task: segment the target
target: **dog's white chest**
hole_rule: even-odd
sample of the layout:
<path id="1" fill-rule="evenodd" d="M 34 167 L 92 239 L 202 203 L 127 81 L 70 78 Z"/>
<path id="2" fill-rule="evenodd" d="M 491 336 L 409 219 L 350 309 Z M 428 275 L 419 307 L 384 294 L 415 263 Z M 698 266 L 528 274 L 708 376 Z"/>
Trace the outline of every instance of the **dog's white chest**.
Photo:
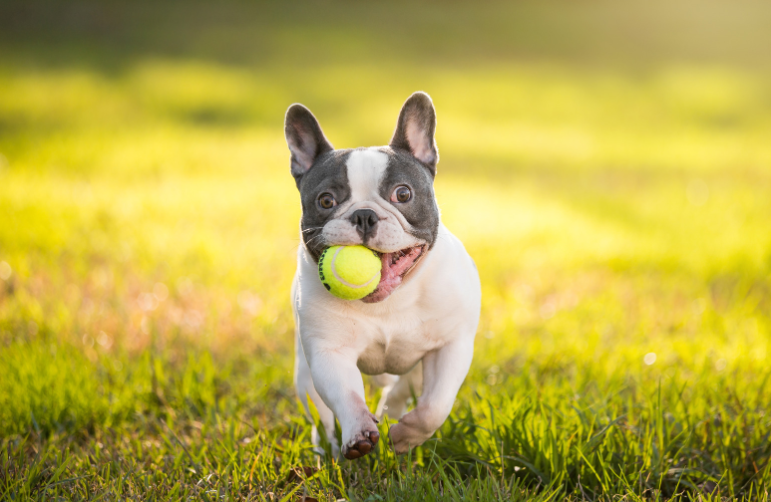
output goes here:
<path id="1" fill-rule="evenodd" d="M 404 374 L 417 364 L 425 354 L 442 346 L 446 343 L 446 335 L 452 332 L 440 320 L 431 318 L 428 312 L 416 310 L 412 312 L 402 312 L 387 322 L 370 323 L 368 328 L 360 332 L 358 341 L 363 348 L 357 361 L 358 368 L 365 374 L 374 375 L 384 373 L 397 374 Z"/>

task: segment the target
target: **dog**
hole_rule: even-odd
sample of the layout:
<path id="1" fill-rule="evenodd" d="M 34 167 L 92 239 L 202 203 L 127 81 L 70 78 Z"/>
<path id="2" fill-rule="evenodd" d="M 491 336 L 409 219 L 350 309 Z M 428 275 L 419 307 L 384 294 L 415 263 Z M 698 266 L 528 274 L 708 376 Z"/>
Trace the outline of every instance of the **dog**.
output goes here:
<path id="1" fill-rule="evenodd" d="M 481 289 L 477 267 L 461 242 L 442 224 L 433 188 L 439 156 L 435 141 L 436 115 L 430 96 L 418 91 L 407 99 L 399 114 L 395 131 L 388 146 L 335 150 L 309 109 L 300 104 L 290 105 L 285 117 L 285 136 L 291 155 L 291 171 L 302 199 L 301 236 L 296 273 L 291 293 L 296 330 L 295 388 L 306 412 L 310 417 L 309 399 L 313 401 L 335 457 L 341 452 L 346 459 L 356 459 L 369 453 L 380 440 L 377 425 L 384 414 L 399 421 L 390 427 L 389 436 L 395 452 L 401 454 L 424 443 L 446 420 L 471 364 L 481 305 Z M 336 298 L 325 289 L 318 277 L 318 259 L 323 250 L 333 245 L 363 245 L 377 252 L 382 262 L 381 278 L 376 290 L 361 300 L 349 301 Z M 373 376 L 374 383 L 384 388 L 375 415 L 367 408 L 362 373 Z M 421 394 L 413 410 L 406 414 L 407 402 L 413 394 Z M 341 426 L 342 446 L 335 439 L 335 416 Z M 315 426 L 311 435 L 318 452 L 320 438 Z"/>

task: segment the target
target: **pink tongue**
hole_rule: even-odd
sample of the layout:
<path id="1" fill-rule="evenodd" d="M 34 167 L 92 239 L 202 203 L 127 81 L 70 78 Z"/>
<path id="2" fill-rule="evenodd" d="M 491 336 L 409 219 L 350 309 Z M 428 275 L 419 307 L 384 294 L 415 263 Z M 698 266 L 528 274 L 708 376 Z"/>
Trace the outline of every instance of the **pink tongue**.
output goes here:
<path id="1" fill-rule="evenodd" d="M 411 267 L 415 260 L 420 254 L 421 248 L 417 247 L 411 249 L 405 256 L 401 256 L 394 265 L 392 260 L 395 253 L 386 253 L 382 254 L 381 259 L 382 266 L 381 271 L 381 278 L 377 288 L 375 291 L 363 299 L 364 303 L 373 303 L 381 301 L 388 297 L 402 282 L 402 274 Z"/>

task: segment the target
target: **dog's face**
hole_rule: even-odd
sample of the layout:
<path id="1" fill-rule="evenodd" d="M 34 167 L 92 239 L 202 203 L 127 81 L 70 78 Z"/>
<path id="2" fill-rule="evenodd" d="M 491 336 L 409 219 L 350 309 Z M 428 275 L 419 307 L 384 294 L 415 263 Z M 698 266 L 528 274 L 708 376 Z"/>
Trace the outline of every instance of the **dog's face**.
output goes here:
<path id="1" fill-rule="evenodd" d="M 291 170 L 301 195 L 303 213 L 301 223 L 303 241 L 306 248 L 316 261 L 325 248 L 335 245 L 363 245 L 378 252 L 382 261 L 381 280 L 377 289 L 363 300 L 370 303 L 384 300 L 399 286 L 418 262 L 432 247 L 437 237 L 440 216 L 432 189 L 438 155 L 434 139 L 436 119 L 432 102 L 426 93 L 415 93 L 405 103 L 401 111 L 393 138 L 388 146 L 336 151 L 325 137 L 316 119 L 308 109 L 298 104 L 292 105 L 287 112 L 285 126 L 286 139 L 291 153 Z"/>

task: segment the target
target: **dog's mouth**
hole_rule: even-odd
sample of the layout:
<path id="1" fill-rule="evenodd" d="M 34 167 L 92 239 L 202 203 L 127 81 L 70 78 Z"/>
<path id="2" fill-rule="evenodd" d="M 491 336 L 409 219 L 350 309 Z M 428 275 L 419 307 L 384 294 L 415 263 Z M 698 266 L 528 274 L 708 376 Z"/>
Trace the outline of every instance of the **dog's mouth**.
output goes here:
<path id="1" fill-rule="evenodd" d="M 376 303 L 385 300 L 403 281 L 406 276 L 416 265 L 429 246 L 425 244 L 389 253 L 378 253 L 381 259 L 382 266 L 381 271 L 381 279 L 376 289 L 371 293 L 362 299 L 365 303 Z"/>

